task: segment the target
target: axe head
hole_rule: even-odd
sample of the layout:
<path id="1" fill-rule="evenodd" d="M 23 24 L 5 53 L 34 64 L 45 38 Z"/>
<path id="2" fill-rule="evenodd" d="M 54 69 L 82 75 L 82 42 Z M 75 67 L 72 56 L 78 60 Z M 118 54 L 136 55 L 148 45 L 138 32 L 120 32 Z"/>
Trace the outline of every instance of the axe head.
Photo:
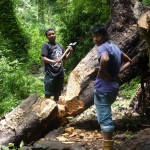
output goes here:
<path id="1" fill-rule="evenodd" d="M 74 47 L 77 43 L 78 42 L 73 42 L 75 43 L 71 43 L 68 45 Z"/>

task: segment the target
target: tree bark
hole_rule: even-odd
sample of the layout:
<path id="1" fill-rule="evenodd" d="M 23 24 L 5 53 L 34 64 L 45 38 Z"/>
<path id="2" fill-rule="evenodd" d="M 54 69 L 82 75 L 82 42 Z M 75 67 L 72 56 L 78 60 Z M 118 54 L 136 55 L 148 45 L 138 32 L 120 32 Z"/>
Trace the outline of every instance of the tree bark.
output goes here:
<path id="1" fill-rule="evenodd" d="M 58 117 L 58 108 L 55 102 L 51 100 L 39 98 L 39 96 L 37 95 L 33 95 L 28 98 L 11 112 L 5 115 L 5 116 L 0 122 L 0 145 L 6 145 L 9 143 L 13 143 L 17 144 L 22 140 L 26 143 L 30 143 L 31 141 L 35 141 L 38 139 L 48 131 L 48 129 L 52 129 L 56 128 L 60 126 L 60 121 Z"/>
<path id="2" fill-rule="evenodd" d="M 150 89 L 150 76 L 149 67 L 147 70 L 147 74 L 142 74 L 141 82 L 141 86 L 138 89 L 136 94 L 131 102 L 130 106 L 134 108 L 139 114 L 146 115 L 148 118 L 150 115 L 150 103 L 149 99 L 150 99 L 149 93 Z M 141 16 L 138 21 L 139 27 L 140 25 L 141 34 L 143 38 L 144 39 L 145 39 L 147 46 L 148 51 L 147 53 L 149 57 L 150 55 L 150 39 L 149 41 L 150 34 L 150 30 L 149 32 L 150 26 L 149 22 L 150 20 L 150 11 L 148 11 L 141 15 Z"/>

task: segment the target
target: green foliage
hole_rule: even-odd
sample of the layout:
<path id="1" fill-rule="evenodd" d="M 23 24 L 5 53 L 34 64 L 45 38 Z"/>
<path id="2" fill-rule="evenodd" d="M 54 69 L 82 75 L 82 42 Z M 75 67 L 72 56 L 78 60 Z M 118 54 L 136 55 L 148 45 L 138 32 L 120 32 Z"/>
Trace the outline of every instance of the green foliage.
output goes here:
<path id="1" fill-rule="evenodd" d="M 131 82 L 123 84 L 120 88 L 120 95 L 126 98 L 127 99 L 132 99 L 134 96 L 137 89 L 139 85 L 139 78 L 136 78 L 131 81 Z"/>
<path id="2" fill-rule="evenodd" d="M 28 41 L 29 43 L 28 38 L 23 31 L 19 22 L 16 18 L 15 14 L 14 7 L 12 0 L 1 0 L 0 5 L 0 34 L 3 39 L 1 40 L 3 44 L 2 45 L 4 48 L 12 50 L 9 52 L 9 56 L 11 60 L 13 60 L 17 58 L 22 58 L 22 60 L 26 60 L 27 58 L 27 51 Z M 8 44 L 5 44 L 6 43 Z"/>
<path id="3" fill-rule="evenodd" d="M 6 146 L 2 145 L 2 150 L 21 150 L 23 148 L 24 144 L 24 143 L 25 142 L 21 141 L 19 148 L 16 148 L 14 144 L 15 143 L 9 143 L 8 146 Z"/>
<path id="4" fill-rule="evenodd" d="M 28 49 L 28 57 L 27 66 L 31 69 L 36 69 L 35 65 L 36 66 L 39 67 L 41 64 L 40 56 L 41 54 L 41 48 L 45 41 L 47 41 L 46 37 L 45 36 L 45 32 L 44 28 L 45 28 L 45 29 L 49 27 L 49 24 L 52 24 L 51 21 L 54 17 L 51 17 L 52 5 L 51 7 L 47 0 L 42 1 L 40 0 L 15 0 L 17 1 L 16 6 L 16 15 L 19 21 L 23 23 L 21 25 L 24 30 L 25 33 L 30 37 L 30 41 Z M 41 10 L 41 4 L 43 5 L 42 8 L 43 8 L 42 13 L 42 15 L 40 11 L 39 13 L 39 6 Z M 44 19 L 43 23 L 39 18 L 40 18 Z M 55 24 L 54 22 L 53 24 Z M 44 24 L 44 27 L 43 26 Z"/>
<path id="5" fill-rule="evenodd" d="M 127 130 L 125 133 L 125 138 L 127 139 L 131 139 L 133 135 L 133 133 Z"/>
<path id="6" fill-rule="evenodd" d="M 39 35 L 39 28 L 35 26 L 37 25 L 34 24 L 30 24 L 30 26 L 26 26 L 26 28 L 24 29 L 29 30 L 27 31 L 26 31 L 30 36 L 30 49 L 28 51 L 28 62 L 27 66 L 28 65 L 30 69 L 34 69 L 32 68 L 36 65 L 39 66 L 43 63 L 41 63 L 41 57 L 40 59 L 41 54 L 41 50 L 42 46 L 46 39 L 45 35 Z M 33 31 L 31 32 L 33 33 L 29 32 L 30 31 Z"/>
<path id="7" fill-rule="evenodd" d="M 2 150 L 9 150 L 9 148 L 3 145 L 2 146 Z"/>
<path id="8" fill-rule="evenodd" d="M 29 73 L 26 67 L 21 65 L 23 64 L 19 64 L 18 61 L 9 62 L 9 61 L 4 57 L 0 59 L 0 99 L 0 114 L 6 113 L 7 112 L 11 110 L 12 108 L 17 106 L 22 100 L 26 98 L 30 95 L 34 93 L 41 93 L 43 87 L 43 83 L 31 75 Z"/>
<path id="9" fill-rule="evenodd" d="M 87 53 L 92 47 L 93 44 L 90 31 L 91 27 L 95 24 L 100 23 L 104 23 L 109 19 L 110 11 L 109 5 L 107 4 L 107 0 L 95 0 L 93 6 L 93 2 L 92 0 L 88 0 L 84 1 L 78 0 L 71 1 L 69 0 L 65 1 L 61 0 L 57 0 L 57 4 L 58 6 L 56 10 L 55 11 L 60 13 L 59 17 L 62 23 L 62 24 L 58 30 L 61 34 L 61 38 L 60 40 L 63 45 L 68 45 L 69 43 L 77 41 L 78 43 L 76 47 L 76 49 L 73 53 L 72 57 L 65 64 L 66 70 L 69 71 L 73 69 L 77 64 Z"/>
<path id="10" fill-rule="evenodd" d="M 0 43 L 4 43 L 0 45 L 0 64 L 1 62 L 0 69 L 0 104 L 0 114 L 3 114 L 10 111 L 11 110 L 19 104 L 20 104 L 22 100 L 26 98 L 30 95 L 34 93 L 39 93 L 41 96 L 43 93 L 43 82 L 41 81 L 31 74 L 31 72 L 37 72 L 38 67 L 41 65 L 40 57 L 41 51 L 41 47 L 45 40 L 45 36 L 42 36 L 39 34 L 40 26 L 38 23 L 38 15 L 36 2 L 32 0 L 32 4 L 30 0 L 17 0 L 13 1 L 15 4 L 15 11 L 11 11 L 14 13 L 8 13 L 8 18 L 10 16 L 9 15 L 13 15 L 14 19 L 14 23 L 11 19 L 9 23 L 14 26 L 16 34 L 16 36 L 12 35 L 14 34 L 8 36 L 8 38 L 4 38 L 5 34 L 0 34 Z M 13 37 L 20 38 L 20 32 L 22 36 L 22 39 L 26 39 L 24 38 L 24 34 L 25 32 L 28 36 L 28 40 L 30 36 L 30 42 L 27 47 L 25 45 L 20 45 L 22 49 L 22 50 L 16 49 L 13 54 L 12 52 L 13 42 L 17 43 L 16 39 Z M 24 62 L 20 63 L 20 59 L 16 60 L 18 54 L 19 55 L 24 58 Z M 24 46 L 29 50 L 25 52 L 23 46 Z M 24 52 L 28 55 L 24 56 Z M 5 28 L 6 26 L 7 22 L 5 22 Z M 6 34 L 11 33 L 12 32 L 6 32 L 8 33 Z M 2 30 L 5 30 L 4 31 L 8 28 L 6 28 Z M 4 15 L 7 15 L 5 12 Z M 34 4 L 33 6 L 31 5 Z M 22 30 L 19 29 L 24 29 Z"/>
<path id="11" fill-rule="evenodd" d="M 150 0 L 143 0 L 144 4 L 149 6 L 150 4 Z"/>

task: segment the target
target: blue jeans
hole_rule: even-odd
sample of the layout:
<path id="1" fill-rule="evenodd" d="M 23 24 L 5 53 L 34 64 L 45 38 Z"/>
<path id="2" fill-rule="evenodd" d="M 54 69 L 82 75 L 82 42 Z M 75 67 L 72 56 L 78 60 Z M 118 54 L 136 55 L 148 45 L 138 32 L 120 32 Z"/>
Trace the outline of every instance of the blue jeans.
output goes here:
<path id="1" fill-rule="evenodd" d="M 116 100 L 117 94 L 118 93 L 100 93 L 96 91 L 94 91 L 94 103 L 96 107 L 97 119 L 100 125 L 102 131 L 105 132 L 113 132 L 114 130 L 114 125 L 112 119 L 112 111 L 111 106 L 114 102 Z"/>

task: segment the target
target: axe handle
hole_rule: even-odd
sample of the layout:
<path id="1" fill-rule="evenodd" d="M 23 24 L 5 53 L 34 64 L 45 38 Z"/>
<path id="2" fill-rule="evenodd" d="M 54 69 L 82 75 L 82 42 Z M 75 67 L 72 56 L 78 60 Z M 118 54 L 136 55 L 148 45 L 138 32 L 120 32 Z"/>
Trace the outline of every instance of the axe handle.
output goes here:
<path id="1" fill-rule="evenodd" d="M 69 46 L 60 58 L 60 61 L 63 59 L 68 52 L 69 50 Z M 59 63 L 57 63 L 53 66 L 55 66 Z"/>
<path id="2" fill-rule="evenodd" d="M 63 59 L 68 52 L 69 50 L 69 46 L 60 58 L 60 61 Z"/>

